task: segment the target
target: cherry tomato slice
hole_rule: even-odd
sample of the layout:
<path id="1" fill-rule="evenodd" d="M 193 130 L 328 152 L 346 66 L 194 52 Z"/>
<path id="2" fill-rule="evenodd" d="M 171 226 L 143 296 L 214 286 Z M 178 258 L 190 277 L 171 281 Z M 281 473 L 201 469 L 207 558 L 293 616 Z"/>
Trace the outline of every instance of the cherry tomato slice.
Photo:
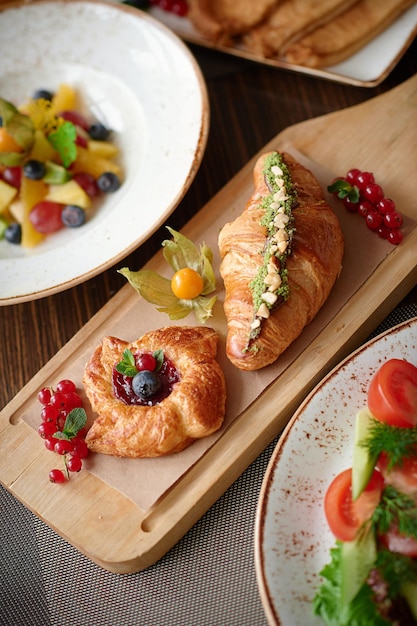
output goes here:
<path id="1" fill-rule="evenodd" d="M 324 506 L 326 518 L 331 531 L 336 538 L 342 541 L 353 541 L 357 532 L 364 522 L 370 518 L 380 499 L 384 484 L 383 478 L 379 471 L 374 471 L 365 489 L 357 499 L 353 502 L 351 489 L 352 469 L 347 469 L 338 474 L 328 487 L 325 497 Z"/>
<path id="2" fill-rule="evenodd" d="M 380 367 L 371 382 L 368 391 L 368 407 L 373 416 L 380 421 L 396 427 L 413 427 L 417 425 L 417 367 L 407 361 L 398 359 L 391 359 Z"/>
<path id="3" fill-rule="evenodd" d="M 171 287 L 175 296 L 180 299 L 193 299 L 200 295 L 203 289 L 203 279 L 198 272 L 191 268 L 186 267 L 177 271 L 173 276 L 171 282 Z"/>

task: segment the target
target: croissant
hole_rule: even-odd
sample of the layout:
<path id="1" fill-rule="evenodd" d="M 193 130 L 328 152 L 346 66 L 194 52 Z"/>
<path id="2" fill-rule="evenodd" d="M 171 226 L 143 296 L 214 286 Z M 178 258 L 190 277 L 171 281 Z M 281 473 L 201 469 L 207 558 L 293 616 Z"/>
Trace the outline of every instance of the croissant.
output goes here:
<path id="1" fill-rule="evenodd" d="M 218 241 L 221 259 L 220 271 L 225 287 L 224 309 L 227 323 L 226 353 L 231 362 L 241 370 L 256 370 L 273 363 L 301 333 L 303 329 L 315 316 L 327 298 L 341 269 L 344 246 L 343 235 L 336 215 L 325 200 L 320 185 L 313 174 L 288 154 L 273 152 L 260 156 L 254 168 L 254 190 L 242 214 L 222 228 Z"/>
<path id="2" fill-rule="evenodd" d="M 226 395 L 225 379 L 221 368 L 216 359 L 218 335 L 213 329 L 204 327 L 167 327 L 149 332 L 132 343 L 113 337 L 105 337 L 86 365 L 83 378 L 84 387 L 92 408 L 98 415 L 85 437 L 89 450 L 115 456 L 135 458 L 144 457 L 156 457 L 181 451 L 197 439 L 208 436 L 220 428 L 224 419 Z M 154 399 L 139 399 L 133 395 L 133 400 L 129 400 L 131 393 L 131 382 L 114 368 L 121 362 L 127 350 L 137 358 L 142 354 L 152 355 L 162 350 L 164 363 L 162 396 Z"/>

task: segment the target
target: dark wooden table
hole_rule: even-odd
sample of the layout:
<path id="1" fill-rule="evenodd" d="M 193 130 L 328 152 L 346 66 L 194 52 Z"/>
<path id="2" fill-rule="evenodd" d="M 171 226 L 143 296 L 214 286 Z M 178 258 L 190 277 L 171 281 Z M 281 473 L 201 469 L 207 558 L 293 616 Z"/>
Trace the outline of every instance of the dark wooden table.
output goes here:
<path id="1" fill-rule="evenodd" d="M 173 624 L 210 626 L 214 624 L 266 626 L 266 618 L 258 594 L 253 555 L 253 533 L 257 503 L 263 477 L 275 443 L 269 446 L 197 523 L 159 562 L 142 572 L 122 577 L 100 569 L 32 514 L 4 489 L 0 487 L 0 554 L 0 625 L 67 626 L 108 626 L 112 624 Z M 188 192 L 167 223 L 178 231 L 269 141 L 288 126 L 363 102 L 393 88 L 414 74 L 417 69 L 417 44 L 416 40 L 393 72 L 379 87 L 371 89 L 343 85 L 275 69 L 199 48 L 192 48 L 206 78 L 211 108 L 211 124 L 207 148 L 199 171 Z M 30 302 L 0 308 L 0 409 L 4 407 L 54 354 L 127 283 L 116 270 L 121 262 L 87 282 L 59 294 Z M 142 246 L 122 262 L 137 270 L 158 251 L 167 232 L 164 225 Z M 415 286 L 403 303 L 417 303 L 417 290 Z"/>
<path id="2" fill-rule="evenodd" d="M 191 47 L 207 81 L 211 111 L 210 131 L 207 148 L 199 171 L 188 192 L 169 220 L 169 225 L 178 230 L 258 152 L 269 140 L 290 125 L 363 102 L 392 88 L 414 74 L 417 69 L 417 40 L 389 76 L 380 86 L 371 89 L 340 84 L 276 69 L 196 47 Z M 85 283 L 55 295 L 30 302 L 2 307 L 0 311 L 0 408 L 4 406 L 57 351 L 126 283 L 113 267 Z M 138 270 L 160 247 L 160 243 L 166 236 L 165 227 L 161 227 L 147 242 L 128 257 L 123 264 Z M 407 302 L 417 302 L 416 286 L 407 297 Z"/>

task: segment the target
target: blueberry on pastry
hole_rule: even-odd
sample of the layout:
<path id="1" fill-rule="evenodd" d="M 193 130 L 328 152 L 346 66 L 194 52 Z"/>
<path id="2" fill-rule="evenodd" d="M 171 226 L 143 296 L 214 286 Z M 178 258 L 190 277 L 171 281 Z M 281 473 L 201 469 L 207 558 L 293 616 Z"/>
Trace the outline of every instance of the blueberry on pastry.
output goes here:
<path id="1" fill-rule="evenodd" d="M 216 359 L 218 339 L 217 331 L 206 327 L 181 327 L 172 326 L 149 332 L 131 344 L 115 337 L 105 337 L 97 348 L 86 366 L 83 379 L 85 390 L 94 412 L 98 415 L 87 434 L 86 442 L 90 450 L 114 456 L 136 458 L 162 456 L 183 450 L 195 440 L 212 434 L 222 426 L 225 412 L 226 390 L 223 372 Z"/>

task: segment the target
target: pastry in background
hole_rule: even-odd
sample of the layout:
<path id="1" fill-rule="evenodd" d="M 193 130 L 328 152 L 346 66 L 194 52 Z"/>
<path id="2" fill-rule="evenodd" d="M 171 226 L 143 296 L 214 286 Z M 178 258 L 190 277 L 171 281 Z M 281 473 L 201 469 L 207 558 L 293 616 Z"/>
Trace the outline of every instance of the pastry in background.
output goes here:
<path id="1" fill-rule="evenodd" d="M 315 68 L 328 66 L 337 64 L 352 56 L 381 33 L 409 8 L 414 4 L 416 0 L 359 0 L 349 9 L 334 19 L 323 25 L 291 45 L 286 50 L 284 56 L 291 63 Z"/>
<path id="2" fill-rule="evenodd" d="M 356 2 L 356 0 L 318 0 L 285 0 L 277 5 L 260 24 L 249 31 L 243 36 L 243 42 L 246 48 L 257 55 L 268 58 L 281 57 L 286 48 L 292 42 L 301 38 L 323 24 L 331 20 Z"/>
<path id="3" fill-rule="evenodd" d="M 228 44 L 235 36 L 246 32 L 264 19 L 271 9 L 282 1 L 280 0 L 189 0 L 189 8 L 188 17 L 196 29 L 207 38 L 216 43 L 221 44 Z"/>

